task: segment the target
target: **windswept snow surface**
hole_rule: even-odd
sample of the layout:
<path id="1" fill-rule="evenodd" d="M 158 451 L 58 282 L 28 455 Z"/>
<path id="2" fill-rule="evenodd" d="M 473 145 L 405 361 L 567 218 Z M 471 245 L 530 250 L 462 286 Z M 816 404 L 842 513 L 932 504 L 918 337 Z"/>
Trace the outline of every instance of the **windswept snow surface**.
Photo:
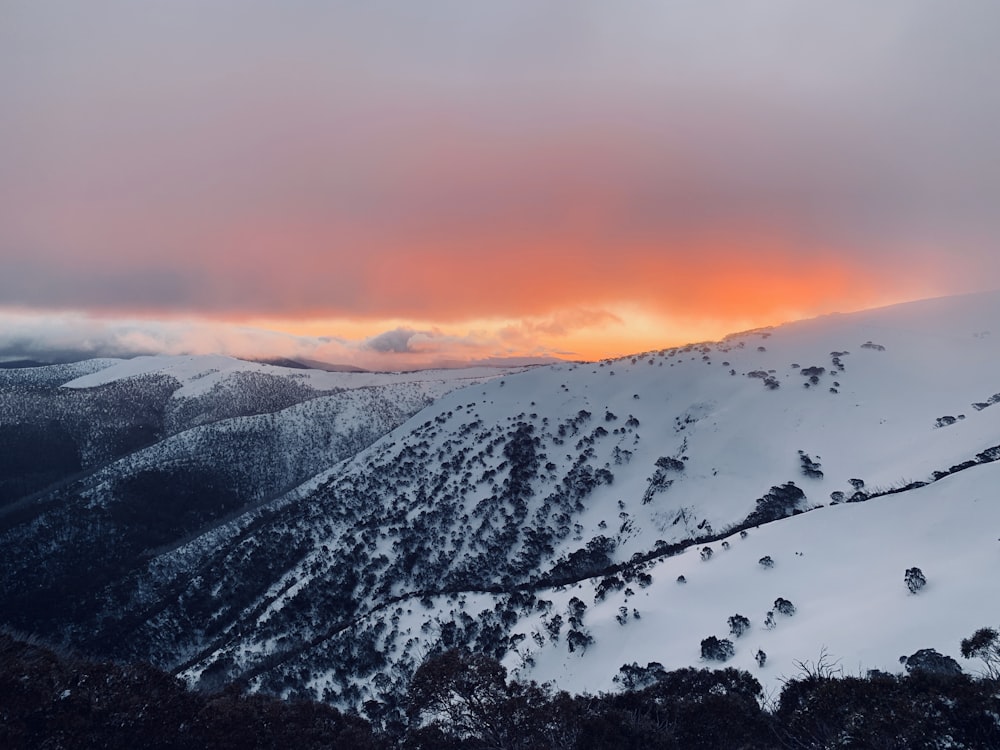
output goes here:
<path id="1" fill-rule="evenodd" d="M 613 677 L 622 664 L 659 662 L 669 669 L 690 666 L 723 666 L 700 658 L 700 640 L 711 635 L 732 640 L 737 653 L 726 665 L 749 670 L 775 695 L 785 680 L 802 672 L 798 662 L 817 662 L 826 651 L 828 663 L 847 674 L 862 675 L 869 669 L 900 671 L 899 657 L 930 647 L 955 658 L 973 673 L 983 665 L 960 658 L 959 642 L 984 625 L 997 625 L 1000 618 L 1000 500 L 1000 462 L 959 473 L 927 487 L 859 503 L 830 506 L 728 537 L 729 550 L 714 542 L 712 558 L 702 561 L 699 545 L 647 568 L 654 582 L 645 589 L 632 584 L 633 593 L 613 592 L 594 604 L 595 585 L 591 581 L 539 596 L 554 601 L 554 610 L 563 611 L 573 595 L 592 605 L 584 619 L 595 641 L 583 656 L 558 647 L 538 648 L 530 636 L 504 662 L 526 678 L 553 682 L 567 689 L 597 691 L 614 689 Z M 775 627 L 765 628 L 765 616 L 779 596 L 792 602 L 797 612 L 790 617 L 774 612 Z M 918 566 L 926 576 L 927 585 L 914 595 L 904 585 L 904 570 Z M 737 613 L 750 619 L 750 629 L 739 638 L 730 635 L 727 619 Z M 546 632 L 540 617 L 519 627 L 519 633 Z M 759 668 L 754 657 L 759 648 L 767 654 L 766 666 Z M 764 568 L 758 560 L 770 555 L 774 567 Z M 617 620 L 621 607 L 627 608 L 624 625 Z M 535 666 L 524 667 L 527 656 Z"/>
<path id="2" fill-rule="evenodd" d="M 167 375 L 175 378 L 183 385 L 175 394 L 176 398 L 195 397 L 206 394 L 236 373 L 255 373 L 281 377 L 318 391 L 360 388 L 413 382 L 444 381 L 457 382 L 492 377 L 510 370 L 516 371 L 523 368 L 494 368 L 482 367 L 448 370 L 429 370 L 399 373 L 339 372 L 314 369 L 297 369 L 247 361 L 219 355 L 139 356 L 125 360 L 109 360 L 116 363 L 97 372 L 89 373 L 64 384 L 68 388 L 89 388 L 118 380 L 149 374 Z"/>

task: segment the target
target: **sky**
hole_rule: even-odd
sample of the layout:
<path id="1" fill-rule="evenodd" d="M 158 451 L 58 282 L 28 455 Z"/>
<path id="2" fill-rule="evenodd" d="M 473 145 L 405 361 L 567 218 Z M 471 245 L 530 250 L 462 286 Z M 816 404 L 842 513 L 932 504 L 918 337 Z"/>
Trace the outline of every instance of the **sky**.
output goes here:
<path id="1" fill-rule="evenodd" d="M 272 0 L 3 0 L 0 17 L 0 357 L 31 356 L 47 351 L 110 354 L 214 352 L 248 356 L 302 356 L 386 370 L 504 357 L 600 358 L 724 336 L 732 331 L 920 298 L 998 288 L 1000 276 L 1000 96 L 1000 4 L 992 0 L 621 0 L 422 0 Z"/>

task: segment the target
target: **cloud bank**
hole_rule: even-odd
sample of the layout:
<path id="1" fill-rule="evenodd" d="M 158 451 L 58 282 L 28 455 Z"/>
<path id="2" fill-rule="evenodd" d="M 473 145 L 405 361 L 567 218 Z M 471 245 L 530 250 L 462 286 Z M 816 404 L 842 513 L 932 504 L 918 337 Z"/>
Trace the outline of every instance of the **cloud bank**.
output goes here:
<path id="1" fill-rule="evenodd" d="M 540 363 L 573 356 L 573 352 L 556 351 L 535 341 L 525 324 L 491 331 L 483 330 L 457 335 L 437 330 L 414 330 L 398 328 L 357 340 L 331 336 L 297 336 L 273 330 L 203 319 L 159 320 L 104 318 L 61 313 L 20 312 L 0 312 L 0 363 L 23 360 L 62 362 L 97 357 L 127 358 L 154 354 L 180 355 L 197 354 L 220 354 L 249 359 L 294 359 L 380 371 L 391 371 L 476 365 Z M 539 321 L 536 325 L 545 329 L 555 324 L 551 321 Z"/>
<path id="2" fill-rule="evenodd" d="M 1000 24 L 1000 4 L 987 0 L 945 5 L 935 0 L 737 1 L 611 5 L 585 0 L 331 4 L 183 0 L 142 7 L 118 0 L 34 2 L 15 0 L 5 5 L 0 39 L 0 308 L 83 311 L 116 318 L 189 316 L 234 324 L 258 318 L 366 320 L 379 327 L 359 348 L 370 353 L 413 355 L 441 343 L 434 326 L 468 327 L 469 320 L 512 320 L 509 336 L 584 308 L 686 321 L 719 320 L 722 334 L 742 321 L 766 322 L 917 297 L 994 287 L 1000 275 L 1000 144 L 1000 49 L 992 37 Z M 450 345 L 461 348 L 464 333 L 449 330 Z"/>

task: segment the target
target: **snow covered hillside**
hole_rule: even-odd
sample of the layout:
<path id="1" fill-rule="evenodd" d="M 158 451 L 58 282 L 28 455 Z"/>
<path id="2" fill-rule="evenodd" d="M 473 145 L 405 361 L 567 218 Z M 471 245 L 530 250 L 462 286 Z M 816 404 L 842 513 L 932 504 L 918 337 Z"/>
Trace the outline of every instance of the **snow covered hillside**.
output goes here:
<path id="1" fill-rule="evenodd" d="M 615 688 L 612 679 L 623 664 L 659 662 L 668 668 L 704 665 L 699 644 L 710 635 L 733 642 L 735 654 L 726 664 L 750 671 L 773 693 L 802 670 L 797 662 L 816 662 L 824 656 L 845 674 L 864 675 L 868 669 L 901 672 L 899 658 L 930 647 L 961 661 L 958 644 L 978 628 L 997 621 L 1000 583 L 994 574 L 1000 557 L 1000 464 L 979 466 L 923 488 L 862 503 L 830 506 L 740 533 L 658 560 L 643 570 L 653 580 L 647 585 L 605 586 L 606 594 L 598 595 L 603 580 L 593 579 L 555 591 L 536 592 L 536 596 L 552 602 L 550 613 L 567 612 L 573 596 L 590 605 L 581 621 L 594 642 L 581 657 L 550 638 L 551 613 L 523 619 L 513 632 L 527 636 L 506 659 L 507 666 L 529 679 L 555 682 L 594 692 Z M 904 583 L 904 572 L 914 566 L 923 573 L 927 585 L 912 594 Z M 749 622 L 738 636 L 732 631 L 729 618 L 743 615 Z M 774 603 L 780 598 L 792 603 L 794 614 L 783 614 Z M 759 650 L 767 656 L 762 669 L 755 658 Z M 707 548 L 713 550 L 708 560 L 700 553 Z"/>
<path id="2" fill-rule="evenodd" d="M 928 646 L 956 657 L 959 639 L 1000 619 L 994 570 L 1000 553 L 1000 512 L 995 490 L 1000 452 L 1000 293 L 919 302 L 861 313 L 827 317 L 611 361 L 535 368 L 451 391 L 354 456 L 325 466 L 289 492 L 227 517 L 179 547 L 145 550 L 143 564 L 100 582 L 90 607 L 58 622 L 71 641 L 97 653 L 154 661 L 208 687 L 243 678 L 260 690 L 359 706 L 372 697 L 391 705 L 424 657 L 441 649 L 463 645 L 497 658 L 529 679 L 552 680 L 567 690 L 609 689 L 622 664 L 703 665 L 702 640 L 732 641 L 730 664 L 750 669 L 771 688 L 825 650 L 849 673 L 869 668 L 900 669 L 898 657 Z M 298 461 L 288 425 L 270 460 L 250 454 L 262 467 Z M 100 495 L 99 484 L 87 490 L 91 505 L 121 515 L 121 497 Z M 927 584 L 913 594 L 903 582 L 909 568 L 920 568 Z M 106 377 L 111 367 L 77 381 Z"/>
<path id="3" fill-rule="evenodd" d="M 200 616 L 219 626 L 185 667 L 190 678 L 251 677 L 261 689 L 304 690 L 335 701 L 354 703 L 396 689 L 425 655 L 436 648 L 466 644 L 566 686 L 606 686 L 625 661 L 659 661 L 668 667 L 700 662 L 700 640 L 726 634 L 726 617 L 744 613 L 758 629 L 778 596 L 803 601 L 802 586 L 784 582 L 793 572 L 836 577 L 836 567 L 810 573 L 810 551 L 823 538 L 824 518 L 838 518 L 841 525 L 877 524 L 868 532 L 911 561 L 891 574 L 891 590 L 900 598 L 905 567 L 941 564 L 928 547 L 930 563 L 921 563 L 922 546 L 897 551 L 896 536 L 907 517 L 849 501 L 884 502 L 893 509 L 922 485 L 971 465 L 992 461 L 1000 452 L 998 348 L 989 333 L 990 322 L 1000 320 L 1000 295 L 934 301 L 737 335 L 722 342 L 672 349 L 609 362 L 542 368 L 451 394 L 300 494 L 268 528 L 296 551 L 272 571 L 268 583 L 232 608 L 233 572 L 258 547 L 256 538 L 215 553 L 211 576 L 189 587 L 146 637 L 171 623 L 196 620 L 184 597 L 198 601 Z M 909 647 L 903 636 L 888 656 L 884 644 L 894 636 L 880 611 L 895 600 L 857 596 L 848 610 L 859 621 L 880 619 L 891 632 L 872 643 L 781 625 L 766 633 L 767 675 L 792 674 L 793 660 L 814 658 L 824 645 L 848 666 L 885 666 Z M 735 542 L 720 545 L 732 529 L 749 527 L 743 550 L 761 545 L 758 533 L 784 536 L 741 568 Z M 730 575 L 728 587 L 754 593 L 753 602 L 727 595 L 707 596 L 696 574 Z M 971 597 L 961 619 L 956 619 L 952 635 L 977 623 L 994 619 L 985 597 Z M 829 608 L 820 602 L 789 621 L 837 621 L 845 596 L 829 594 Z M 656 612 L 672 612 L 666 590 L 690 610 L 669 631 Z M 945 481 L 923 491 L 944 516 L 951 514 Z M 702 563 L 698 549 L 711 545 L 714 555 L 703 568 L 672 574 L 678 564 Z M 953 649 L 955 644 L 934 642 L 946 629 L 928 625 L 924 645 Z M 841 505 L 771 526 L 753 527 L 822 506 Z M 850 538 L 829 521 L 831 540 L 849 551 Z M 968 523 L 969 534 L 993 522 L 990 515 Z M 979 539 L 979 559 L 999 552 Z M 768 554 L 777 564 L 766 572 L 756 561 Z M 695 576 L 679 594 L 676 575 Z M 950 536 L 947 544 L 971 545 L 972 538 Z M 654 634 L 673 633 L 669 649 Z M 753 656 L 740 641 L 740 664 Z M 698 543 L 680 557 L 669 557 L 683 546 Z M 989 495 L 972 508 L 991 508 Z"/>
<path id="4" fill-rule="evenodd" d="M 62 638 L 73 623 L 88 622 L 96 608 L 107 605 L 94 594 L 110 582 L 127 579 L 155 554 L 283 493 L 367 446 L 448 391 L 505 374 L 504 370 L 474 369 L 401 374 L 331 373 L 270 366 L 222 357 L 145 357 L 132 360 L 94 360 L 76 364 L 0 371 L 0 558 L 3 562 L 0 586 L 9 625 Z"/>

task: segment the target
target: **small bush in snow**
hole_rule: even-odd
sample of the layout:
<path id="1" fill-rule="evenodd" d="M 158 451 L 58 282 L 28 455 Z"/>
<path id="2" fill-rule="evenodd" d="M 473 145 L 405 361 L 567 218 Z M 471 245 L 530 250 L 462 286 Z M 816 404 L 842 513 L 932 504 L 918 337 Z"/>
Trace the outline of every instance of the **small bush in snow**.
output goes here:
<path id="1" fill-rule="evenodd" d="M 734 655 L 735 651 L 734 647 L 731 641 L 727 639 L 719 639 L 714 636 L 709 636 L 701 641 L 701 656 L 704 660 L 725 662 Z"/>
<path id="2" fill-rule="evenodd" d="M 632 664 L 626 664 L 621 667 L 618 674 L 613 678 L 613 682 L 622 686 L 627 690 L 638 690 L 651 686 L 668 675 L 662 664 L 655 662 L 649 662 L 646 667 L 641 667 L 634 661 Z"/>
<path id="3" fill-rule="evenodd" d="M 587 606 L 582 600 L 575 596 L 570 599 L 568 606 L 568 621 L 570 625 L 577 627 L 581 626 Z"/>
<path id="4" fill-rule="evenodd" d="M 759 648 L 755 655 L 755 659 L 758 664 L 758 666 L 762 668 L 765 664 L 767 659 L 766 653 Z"/>
<path id="5" fill-rule="evenodd" d="M 740 614 L 735 614 L 727 619 L 730 631 L 733 636 L 738 638 L 750 629 L 750 622 L 748 618 Z"/>
<path id="6" fill-rule="evenodd" d="M 920 568 L 916 567 L 912 567 L 907 569 L 904 574 L 904 582 L 911 594 L 915 594 L 926 585 L 926 579 Z"/>
<path id="7" fill-rule="evenodd" d="M 774 601 L 774 609 L 780 613 L 789 616 L 794 615 L 796 611 L 795 607 L 789 600 L 779 597 Z"/>
<path id="8" fill-rule="evenodd" d="M 706 546 L 701 549 L 700 554 L 702 560 L 706 561 L 710 559 L 713 555 L 713 551 L 710 546 Z"/>
<path id="9" fill-rule="evenodd" d="M 775 520 L 791 515 L 805 498 L 805 493 L 792 482 L 787 482 L 783 485 L 772 487 L 769 492 L 757 500 L 755 509 L 745 520 L 746 524 L 757 525 Z"/>
<path id="10" fill-rule="evenodd" d="M 819 461 L 815 461 L 807 454 L 800 450 L 798 450 L 801 464 L 801 470 L 804 475 L 811 478 L 823 478 L 823 473 Z"/>
<path id="11" fill-rule="evenodd" d="M 767 568 L 771 568 L 775 565 L 773 559 L 769 556 L 765 556 L 760 558 L 758 562 L 762 567 Z"/>
<path id="12" fill-rule="evenodd" d="M 593 637 L 589 634 L 572 628 L 568 633 L 566 638 L 569 652 L 572 653 L 578 650 L 582 653 L 586 651 L 586 648 L 594 643 Z"/>
<path id="13" fill-rule="evenodd" d="M 680 472 L 684 471 L 685 467 L 684 463 L 680 460 L 669 457 L 661 457 L 656 460 L 655 465 L 659 468 L 665 471 L 671 471 Z"/>
<path id="14" fill-rule="evenodd" d="M 557 614 L 550 619 L 549 621 L 544 624 L 549 633 L 551 640 L 554 642 L 558 641 L 563 622 L 562 616 Z"/>

